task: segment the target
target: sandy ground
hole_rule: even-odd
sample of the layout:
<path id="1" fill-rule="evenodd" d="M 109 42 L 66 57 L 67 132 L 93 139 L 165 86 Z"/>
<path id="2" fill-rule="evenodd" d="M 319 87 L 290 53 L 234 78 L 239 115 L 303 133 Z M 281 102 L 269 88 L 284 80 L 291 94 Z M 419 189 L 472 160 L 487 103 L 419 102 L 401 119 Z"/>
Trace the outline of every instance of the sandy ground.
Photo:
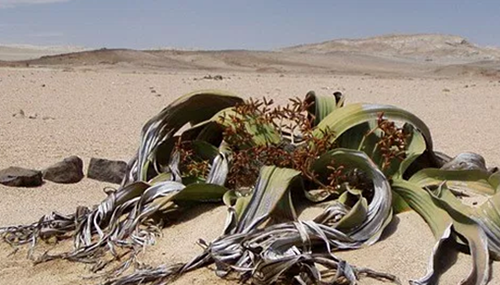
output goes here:
<path id="1" fill-rule="evenodd" d="M 268 97 L 282 102 L 290 96 L 302 96 L 311 89 L 324 94 L 339 90 L 345 93 L 349 102 L 370 102 L 393 104 L 413 112 L 425 121 L 431 129 L 436 148 L 453 156 L 462 151 L 474 151 L 484 155 L 489 165 L 500 165 L 500 82 L 496 79 L 466 77 L 454 79 L 424 78 L 384 78 L 372 76 L 312 75 L 237 73 L 223 73 L 224 81 L 194 80 L 206 74 L 191 72 L 163 72 L 87 71 L 68 71 L 38 68 L 28 69 L 1 68 L 0 76 L 0 169 L 14 165 L 40 169 L 71 155 L 79 155 L 86 165 L 91 157 L 129 160 L 138 145 L 139 131 L 144 122 L 178 96 L 197 89 L 214 88 L 230 90 L 243 96 Z M 369 248 L 338 254 L 351 263 L 398 275 L 405 284 L 409 278 L 418 278 L 424 274 L 434 240 L 425 223 L 413 212 L 396 217 L 384 239 Z M 94 205 L 105 197 L 102 188 L 111 185 L 86 179 L 75 185 L 60 185 L 48 182 L 41 187 L 32 189 L 0 187 L 0 225 L 6 225 L 32 222 L 50 211 L 71 212 L 79 205 Z M 165 229 L 157 245 L 148 249 L 143 260 L 153 265 L 184 261 L 201 251 L 195 243 L 199 237 L 210 240 L 218 236 L 224 223 L 225 208 L 205 206 L 197 209 L 197 214 L 185 217 L 182 222 Z M 0 247 L 0 284 L 28 284 L 57 285 L 96 284 L 96 280 L 82 280 L 88 273 L 84 265 L 60 261 L 33 266 L 22 250 L 12 256 L 10 247 L 2 243 Z M 202 269 L 183 276 L 174 284 L 236 284 L 236 282 L 219 280 L 210 269 Z M 456 284 L 470 271 L 470 257 L 460 254 L 453 267 L 445 273 L 440 284 Z M 36 119 L 12 117 L 21 109 L 28 115 L 38 114 Z M 499 263 L 494 263 L 493 277 L 500 272 Z M 367 279 L 360 284 L 380 284 L 372 280 Z M 494 278 L 490 284 L 500 284 L 500 279 Z"/>

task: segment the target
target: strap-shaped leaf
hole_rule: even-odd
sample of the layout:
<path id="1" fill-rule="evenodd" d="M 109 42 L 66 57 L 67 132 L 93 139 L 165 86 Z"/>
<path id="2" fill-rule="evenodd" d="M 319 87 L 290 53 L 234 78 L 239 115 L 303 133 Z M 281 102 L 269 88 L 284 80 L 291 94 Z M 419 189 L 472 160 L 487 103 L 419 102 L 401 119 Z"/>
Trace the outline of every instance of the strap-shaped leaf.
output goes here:
<path id="1" fill-rule="evenodd" d="M 252 135 L 252 140 L 248 142 L 247 146 L 257 145 L 278 144 L 281 140 L 280 134 L 272 124 L 268 123 L 257 122 L 254 117 L 244 117 L 236 112 L 233 108 L 226 108 L 213 115 L 211 118 L 197 124 L 185 132 L 186 137 L 192 138 L 197 137 L 197 139 L 208 140 L 214 140 L 226 127 L 235 127 L 234 119 L 243 121 L 247 132 Z"/>
<path id="2" fill-rule="evenodd" d="M 309 105 L 308 112 L 309 114 L 314 116 L 315 120 L 314 121 L 314 125 L 316 125 L 324 119 L 328 115 L 339 106 L 337 100 L 336 96 L 332 95 L 324 96 L 326 95 L 317 95 L 314 91 L 310 91 L 306 94 L 305 103 Z"/>
<path id="3" fill-rule="evenodd" d="M 437 239 L 441 238 L 446 229 L 451 223 L 451 219 L 444 209 L 442 209 L 436 205 L 428 192 L 414 184 L 404 180 L 397 179 L 392 182 L 392 190 L 396 193 L 414 210 L 424 219 Z"/>
<path id="4" fill-rule="evenodd" d="M 312 166 L 312 170 L 320 176 L 327 173 L 327 166 L 333 161 L 337 164 L 342 165 L 348 169 L 358 169 L 367 175 L 373 182 L 373 196 L 367 208 L 366 218 L 362 222 L 347 232 L 353 239 L 362 241 L 367 244 L 371 244 L 378 240 L 382 231 L 392 218 L 392 209 L 391 205 L 392 199 L 392 194 L 389 183 L 384 175 L 364 152 L 347 149 L 336 149 L 321 156 Z M 362 203 L 356 210 L 363 211 Z"/>
<path id="5" fill-rule="evenodd" d="M 198 184 L 191 184 L 169 195 L 156 198 L 151 202 L 151 207 L 155 208 L 161 211 L 167 211 L 169 207 L 171 207 L 174 202 L 178 204 L 184 204 L 206 202 L 214 202 L 221 201 L 223 196 L 228 190 L 228 189 L 222 186 L 213 184 L 200 183 Z"/>
<path id="6" fill-rule="evenodd" d="M 487 172 L 485 160 L 481 155 L 475 153 L 469 152 L 465 152 L 467 153 L 462 153 L 458 155 L 449 161 L 444 164 L 440 169 L 449 170 L 481 170 Z"/>
<path id="7" fill-rule="evenodd" d="M 402 178 L 412 163 L 425 152 L 426 148 L 426 142 L 424 137 L 420 131 L 414 128 L 410 125 L 405 126 L 408 128 L 411 135 L 409 142 L 407 145 L 406 154 L 406 158 L 400 163 L 398 171 L 394 174 L 394 178 Z"/>
<path id="8" fill-rule="evenodd" d="M 282 199 L 291 200 L 290 189 L 293 184 L 293 180 L 300 176 L 300 172 L 292 169 L 284 168 L 280 168 L 273 166 L 264 166 L 261 170 L 254 190 L 250 202 L 246 207 L 239 222 L 237 230 L 239 232 L 249 231 L 268 219 L 274 214 L 278 214 L 287 217 L 292 220 L 296 220 L 296 213 L 291 203 L 287 204 L 291 207 L 288 209 L 281 209 L 280 213 L 276 213 L 274 212 Z"/>
<path id="9" fill-rule="evenodd" d="M 491 175 L 485 171 L 475 169 L 471 170 L 446 170 L 431 168 L 425 168 L 413 175 L 409 180 L 410 182 L 415 184 L 422 188 L 426 187 L 437 186 L 444 181 L 446 181 L 448 187 L 455 192 L 463 195 L 469 193 L 474 193 L 484 195 L 492 195 L 496 193 L 496 187 L 493 185 L 494 181 L 490 180 Z"/>
<path id="10" fill-rule="evenodd" d="M 431 257 L 427 268 L 427 272 L 425 276 L 417 280 L 410 280 L 410 285 L 431 285 L 436 284 L 439 278 L 438 274 L 439 264 L 439 259 L 448 252 L 445 251 L 449 249 L 445 245 L 450 239 L 452 232 L 452 224 L 450 223 L 448 227 L 445 228 L 443 234 L 435 245 L 433 249 Z"/>
<path id="11" fill-rule="evenodd" d="M 468 214 L 465 206 L 452 195 L 447 188 L 446 184 L 442 184 L 436 192 L 430 192 L 432 197 L 453 219 L 453 230 L 455 231 L 466 240 L 472 256 L 472 269 L 468 277 L 461 281 L 461 285 L 484 285 L 488 283 L 489 279 L 489 272 L 490 268 L 489 261 L 488 239 L 484 231 L 478 223 L 476 219 Z"/>
<path id="12" fill-rule="evenodd" d="M 471 273 L 459 284 L 468 285 L 483 285 L 488 283 L 489 273 L 489 253 L 491 250 L 495 257 L 499 255 L 495 243 L 499 244 L 499 236 L 491 235 L 492 232 L 499 228 L 495 221 L 489 218 L 496 215 L 496 209 L 492 210 L 493 215 L 486 214 L 482 211 L 483 207 L 491 209 L 491 207 L 496 208 L 495 201 L 480 208 L 479 212 L 465 205 L 454 196 L 444 183 L 440 184 L 436 191 L 428 191 L 411 182 L 402 180 L 397 180 L 392 183 L 393 190 L 397 193 L 427 222 L 434 234 L 439 240 L 434 249 L 427 273 L 423 278 L 412 282 L 412 284 L 425 285 L 435 284 L 437 279 L 436 262 L 439 256 L 443 254 L 443 243 L 456 233 L 459 237 L 464 238 L 457 241 L 465 242 L 470 249 L 473 261 Z"/>
<path id="13" fill-rule="evenodd" d="M 405 122 L 412 125 L 421 132 L 425 139 L 427 148 L 428 150 L 432 150 L 433 146 L 430 132 L 427 126 L 420 118 L 409 112 L 393 106 L 387 105 L 365 104 L 351 104 L 344 107 L 336 109 L 320 122 L 314 131 L 314 135 L 318 137 L 322 137 L 325 130 L 333 131 L 336 136 L 339 137 L 345 132 L 353 127 L 363 123 L 375 120 L 383 113 L 385 117 L 391 120 Z"/>
<path id="14" fill-rule="evenodd" d="M 339 222 L 336 227 L 340 229 L 351 229 L 356 227 L 363 223 L 363 221 L 367 218 L 368 208 L 368 203 L 365 197 L 360 197 L 356 203 L 349 211 Z"/>
<path id="15" fill-rule="evenodd" d="M 500 193 L 497 193 L 482 204 L 482 205 L 475 209 L 475 216 L 477 217 L 477 221 L 481 226 L 485 232 L 488 237 L 489 241 L 489 246 L 492 256 L 496 260 L 500 260 Z"/>
<path id="16" fill-rule="evenodd" d="M 226 154 L 222 153 L 220 153 L 213 159 L 210 171 L 207 177 L 206 182 L 210 184 L 223 185 L 225 184 L 229 171 L 229 163 Z"/>
<path id="17" fill-rule="evenodd" d="M 171 137 L 183 126 L 187 123 L 195 124 L 207 120 L 221 110 L 243 102 L 241 98 L 225 91 L 211 90 L 203 90 L 184 95 L 162 110 L 159 114 L 150 119 L 144 126 L 142 130 L 141 143 L 137 155 L 137 160 L 136 169 L 131 169 L 132 174 L 136 180 L 148 180 L 147 174 L 149 162 L 154 161 L 156 147 L 163 141 Z"/>

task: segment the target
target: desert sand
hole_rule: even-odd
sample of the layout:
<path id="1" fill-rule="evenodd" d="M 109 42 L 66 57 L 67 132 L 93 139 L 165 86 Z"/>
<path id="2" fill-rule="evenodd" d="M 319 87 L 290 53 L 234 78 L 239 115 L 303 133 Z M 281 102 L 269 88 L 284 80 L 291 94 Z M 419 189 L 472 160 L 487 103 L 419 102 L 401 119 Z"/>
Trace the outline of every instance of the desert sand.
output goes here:
<path id="1" fill-rule="evenodd" d="M 203 67 L 190 66 L 183 69 L 177 57 L 176 65 L 164 66 L 137 65 L 147 59 L 141 58 L 132 63 L 119 58 L 112 65 L 109 58 L 93 53 L 75 54 L 80 62 L 72 62 L 69 56 L 50 59 L 59 63 L 32 62 L 29 67 L 19 63 L 7 63 L 0 71 L 0 169 L 12 166 L 40 169 L 71 155 L 79 155 L 86 165 L 91 157 L 127 160 L 132 157 L 138 145 L 141 126 L 152 116 L 180 95 L 199 89 L 226 89 L 247 98 L 267 96 L 283 104 L 288 97 L 297 96 L 302 97 L 310 90 L 326 94 L 341 90 L 350 102 L 365 102 L 397 105 L 414 113 L 427 123 L 431 130 L 436 149 L 453 156 L 463 151 L 474 151 L 483 155 L 489 166 L 500 165 L 500 82 L 495 70 L 485 73 L 462 63 L 440 65 L 418 61 L 377 59 L 376 63 L 371 65 L 357 59 L 362 55 L 332 55 L 331 62 L 321 64 L 336 67 L 336 72 L 328 72 L 309 65 L 285 64 L 283 58 L 292 58 L 296 61 L 321 62 L 317 54 L 274 52 L 269 54 L 279 57 L 280 63 L 272 69 L 256 70 L 262 66 L 246 67 L 254 59 L 255 54 L 239 51 L 237 56 L 247 61 L 228 64 L 227 58 L 234 59 L 234 55 L 221 53 L 217 58 L 224 57 L 223 64 L 198 52 L 193 62 L 203 62 Z M 337 254 L 351 263 L 394 274 L 407 284 L 409 279 L 424 276 L 434 241 L 431 231 L 417 214 L 411 212 L 396 216 L 381 241 L 368 248 Z M 84 178 L 79 184 L 62 185 L 49 182 L 38 188 L 15 188 L 0 186 L 0 225 L 31 223 L 54 210 L 64 213 L 73 212 L 78 205 L 94 205 L 106 197 L 102 190 L 106 186 L 118 186 Z M 225 210 L 223 206 L 205 205 L 163 230 L 163 236 L 141 256 L 143 262 L 153 265 L 187 261 L 202 250 L 194 243 L 200 238 L 210 241 L 220 235 L 225 219 Z M 63 261 L 50 262 L 34 266 L 23 249 L 14 254 L 8 245 L 0 242 L 0 284 L 97 284 L 99 280 L 81 278 L 90 275 L 85 265 Z M 457 263 L 443 275 L 440 284 L 457 284 L 470 271 L 470 257 L 464 254 L 448 257 Z M 234 280 L 226 281 L 219 279 L 209 268 L 188 273 L 173 284 L 237 284 Z M 491 284 L 499 284 L 500 263 L 494 263 Z M 224 80 L 200 80 L 205 74 L 221 74 Z M 359 284 L 384 284 L 368 279 L 363 279 Z M 13 117 L 20 109 L 25 112 L 26 118 Z M 434 72 L 442 69 L 455 70 L 451 73 Z M 207 69 L 210 59 L 215 67 Z M 306 218 L 310 216 L 309 210 L 302 214 Z M 354 69 L 350 62 L 358 62 Z M 177 55 L 184 60 L 187 55 Z"/>

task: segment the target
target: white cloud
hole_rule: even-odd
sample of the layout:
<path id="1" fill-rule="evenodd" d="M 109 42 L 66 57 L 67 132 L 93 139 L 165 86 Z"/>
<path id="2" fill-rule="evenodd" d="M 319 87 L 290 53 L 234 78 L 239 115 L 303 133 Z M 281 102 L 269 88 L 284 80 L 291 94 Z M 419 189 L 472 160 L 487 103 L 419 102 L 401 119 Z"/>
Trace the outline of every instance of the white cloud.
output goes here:
<path id="1" fill-rule="evenodd" d="M 0 8 L 11 8 L 17 6 L 23 5 L 38 4 L 44 4 L 62 2 L 67 2 L 71 0 L 0 0 Z"/>

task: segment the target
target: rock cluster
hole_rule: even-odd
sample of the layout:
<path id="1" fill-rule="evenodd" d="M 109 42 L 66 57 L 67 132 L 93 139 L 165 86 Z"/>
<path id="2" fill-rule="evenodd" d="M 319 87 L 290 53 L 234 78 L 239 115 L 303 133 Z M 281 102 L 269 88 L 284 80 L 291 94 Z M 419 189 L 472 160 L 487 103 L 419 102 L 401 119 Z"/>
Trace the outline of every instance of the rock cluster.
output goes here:
<path id="1" fill-rule="evenodd" d="M 0 184 L 15 187 L 36 187 L 41 185 L 46 181 L 65 184 L 72 183 L 76 183 L 80 181 L 84 178 L 83 167 L 83 163 L 82 159 L 76 156 L 70 156 L 42 170 L 36 170 L 19 167 L 10 167 L 0 170 Z M 88 178 L 106 182 L 115 183 L 119 184 L 125 175 L 127 168 L 127 163 L 123 161 L 110 160 L 99 158 L 91 158 L 88 169 L 87 176 Z"/>

